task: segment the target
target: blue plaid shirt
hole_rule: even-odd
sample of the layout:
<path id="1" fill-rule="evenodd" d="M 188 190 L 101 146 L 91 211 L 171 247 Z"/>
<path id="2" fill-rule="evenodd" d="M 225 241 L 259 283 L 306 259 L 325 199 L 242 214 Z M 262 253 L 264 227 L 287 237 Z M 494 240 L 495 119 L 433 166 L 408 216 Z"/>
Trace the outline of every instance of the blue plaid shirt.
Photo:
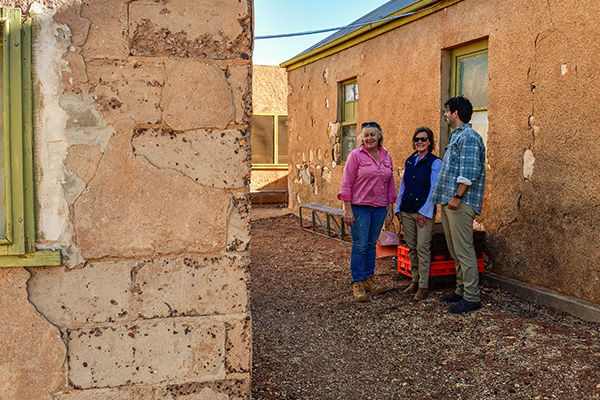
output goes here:
<path id="1" fill-rule="evenodd" d="M 481 215 L 485 182 L 485 159 L 486 150 L 481 136 L 473 129 L 471 124 L 464 124 L 452 130 L 437 182 L 433 189 L 430 202 L 434 204 L 447 205 L 454 195 L 461 182 L 469 186 L 463 197 L 462 201 L 474 209 L 477 214 Z"/>

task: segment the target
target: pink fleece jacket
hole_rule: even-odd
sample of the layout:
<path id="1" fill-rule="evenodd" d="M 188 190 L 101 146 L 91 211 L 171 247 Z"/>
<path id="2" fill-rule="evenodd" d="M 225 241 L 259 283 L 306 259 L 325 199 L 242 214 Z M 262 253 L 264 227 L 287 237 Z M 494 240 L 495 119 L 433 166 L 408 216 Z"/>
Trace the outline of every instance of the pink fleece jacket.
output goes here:
<path id="1" fill-rule="evenodd" d="M 362 145 L 360 148 L 353 150 L 349 155 L 344 170 L 338 198 L 343 201 L 349 201 L 354 205 L 367 205 L 377 207 L 386 207 L 389 203 L 393 204 L 396 200 L 396 192 L 393 174 L 393 166 L 391 156 L 383 147 L 379 147 L 380 153 L 380 164 L 378 165 L 373 158 Z"/>

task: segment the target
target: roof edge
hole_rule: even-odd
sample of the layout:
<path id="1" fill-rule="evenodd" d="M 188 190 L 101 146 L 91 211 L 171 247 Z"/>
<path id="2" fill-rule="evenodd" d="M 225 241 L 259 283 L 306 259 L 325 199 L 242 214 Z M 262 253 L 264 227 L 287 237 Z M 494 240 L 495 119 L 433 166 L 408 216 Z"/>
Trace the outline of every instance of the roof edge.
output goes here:
<path id="1" fill-rule="evenodd" d="M 372 23 L 359 28 L 344 36 L 310 51 L 299 55 L 278 65 L 285 68 L 289 71 L 296 69 L 346 49 L 416 20 L 425 17 L 442 9 L 462 1 L 463 0 L 441 0 L 438 4 L 428 9 L 421 12 L 391 21 L 377 22 Z M 422 0 L 388 15 L 387 18 L 415 11 L 433 4 L 439 0 Z"/>

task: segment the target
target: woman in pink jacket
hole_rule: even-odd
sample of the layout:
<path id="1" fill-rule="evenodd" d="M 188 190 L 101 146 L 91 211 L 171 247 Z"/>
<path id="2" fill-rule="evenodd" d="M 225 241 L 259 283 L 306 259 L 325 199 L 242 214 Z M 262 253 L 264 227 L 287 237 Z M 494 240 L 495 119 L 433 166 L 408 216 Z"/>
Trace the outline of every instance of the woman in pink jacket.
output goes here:
<path id="1" fill-rule="evenodd" d="M 392 159 L 388 152 L 382 147 L 383 133 L 378 123 L 374 122 L 362 123 L 362 139 L 361 146 L 350 153 L 345 166 L 338 198 L 344 202 L 344 218 L 345 224 L 351 227 L 352 245 L 351 256 L 351 265 L 353 296 L 355 301 L 368 301 L 367 291 L 374 293 L 380 293 L 388 289 L 374 282 L 373 278 L 376 254 L 376 242 L 384 223 L 389 224 L 393 218 L 393 208 L 396 198 Z"/>

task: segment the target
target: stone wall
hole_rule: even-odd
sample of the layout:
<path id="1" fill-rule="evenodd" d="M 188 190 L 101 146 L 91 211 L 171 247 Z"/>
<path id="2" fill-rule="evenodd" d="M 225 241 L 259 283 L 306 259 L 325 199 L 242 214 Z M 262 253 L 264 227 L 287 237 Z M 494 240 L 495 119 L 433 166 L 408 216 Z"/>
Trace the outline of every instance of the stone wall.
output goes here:
<path id="1" fill-rule="evenodd" d="M 558 1 L 554 0 L 508 1 L 464 0 L 428 16 L 330 56 L 289 72 L 290 180 L 290 198 L 292 209 L 303 203 L 316 202 L 341 208 L 337 196 L 343 169 L 331 156 L 338 133 L 338 83 L 356 77 L 359 89 L 358 122 L 379 121 L 384 130 L 384 146 L 391 152 L 397 172 L 396 185 L 400 181 L 404 160 L 412 151 L 411 134 L 417 126 L 426 125 L 433 129 L 438 140 L 447 127 L 442 118 L 442 103 L 449 95 L 449 49 L 485 38 L 489 38 L 488 143 L 489 168 L 483 215 L 477 220 L 488 233 L 487 251 L 495 271 L 510 277 L 599 303 L 600 255 L 594 246 L 600 239 L 600 182 L 597 178 L 599 163 L 600 143 L 595 136 L 600 120 L 594 106 L 600 94 L 600 53 L 591 51 L 600 36 L 600 17 L 595 0 Z"/>
<path id="2" fill-rule="evenodd" d="M 250 397 L 251 325 L 248 298 L 249 233 L 248 202 L 250 159 L 252 1 L 50 0 L 41 2 L 5 1 L 1 5 L 19 7 L 33 18 L 34 33 L 35 137 L 38 248 L 62 248 L 64 266 L 0 270 L 1 309 L 0 314 L 0 399 L 19 399 L 246 399 Z"/>

